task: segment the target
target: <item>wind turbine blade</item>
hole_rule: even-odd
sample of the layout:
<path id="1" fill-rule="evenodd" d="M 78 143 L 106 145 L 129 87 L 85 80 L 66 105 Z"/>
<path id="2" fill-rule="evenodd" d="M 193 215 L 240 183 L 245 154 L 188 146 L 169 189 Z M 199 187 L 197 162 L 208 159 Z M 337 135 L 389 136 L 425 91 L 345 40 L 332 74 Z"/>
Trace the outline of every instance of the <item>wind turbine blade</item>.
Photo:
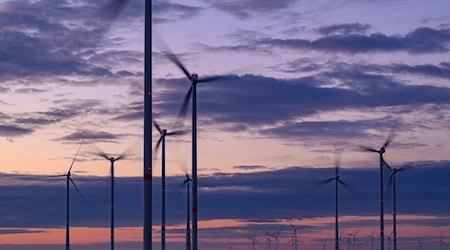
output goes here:
<path id="1" fill-rule="evenodd" d="M 76 189 L 78 193 L 86 205 L 87 205 L 87 201 L 86 200 L 80 191 L 78 187 L 70 176 L 67 176 L 67 177 Z"/>
<path id="2" fill-rule="evenodd" d="M 337 150 L 335 151 L 334 152 L 334 157 L 335 163 L 335 167 L 338 169 L 340 166 L 342 156 L 342 152 L 344 151 L 340 150 Z"/>
<path id="3" fill-rule="evenodd" d="M 178 186 L 183 187 L 185 186 L 187 182 L 192 181 L 188 174 L 186 174 L 186 179 Z"/>
<path id="4" fill-rule="evenodd" d="M 391 165 L 387 164 L 387 163 L 383 158 L 383 165 L 387 167 L 392 173 L 393 169 L 393 168 L 389 166 Z"/>
<path id="5" fill-rule="evenodd" d="M 117 18 L 117 17 L 122 11 L 130 1 L 131 0 L 110 0 L 107 4 L 103 6 L 99 12 L 99 15 L 105 19 L 111 21 Z"/>
<path id="6" fill-rule="evenodd" d="M 402 172 L 406 170 L 411 170 L 409 169 L 415 168 L 411 165 L 405 165 L 397 169 L 397 172 Z"/>
<path id="7" fill-rule="evenodd" d="M 81 142 L 81 143 L 75 155 L 71 164 L 69 168 L 68 173 L 70 173 L 74 163 L 84 142 Z"/>
<path id="8" fill-rule="evenodd" d="M 221 81 L 225 81 L 233 78 L 232 76 L 228 75 L 216 75 L 218 76 L 213 76 L 202 78 L 198 80 L 198 83 L 203 82 Z"/>
<path id="9" fill-rule="evenodd" d="M 375 149 L 369 147 L 363 146 L 361 146 L 359 147 L 360 151 L 367 152 L 374 152 L 379 153 L 379 151 Z"/>
<path id="10" fill-rule="evenodd" d="M 388 188 L 391 189 L 393 184 L 393 180 L 395 173 L 392 173 L 390 176 L 389 180 L 388 181 Z"/>
<path id="11" fill-rule="evenodd" d="M 389 177 L 389 179 L 385 185 L 384 190 L 384 198 L 385 202 L 390 202 L 392 201 L 393 187 L 393 179 L 395 174 L 392 172 Z"/>
<path id="12" fill-rule="evenodd" d="M 109 155 L 107 155 L 104 153 L 94 153 L 94 155 L 96 155 L 100 157 L 104 158 L 108 160 L 110 160 L 108 156 Z"/>
<path id="13" fill-rule="evenodd" d="M 153 32 L 154 45 L 160 50 L 162 54 L 175 64 L 185 75 L 192 82 L 192 78 L 191 74 L 181 62 L 177 56 L 172 51 L 169 46 L 158 32 Z"/>
<path id="14" fill-rule="evenodd" d="M 104 152 L 97 146 L 94 144 L 90 144 L 90 145 L 93 149 L 95 151 L 91 153 L 95 155 L 106 159 L 109 160 L 109 159 L 108 155 Z"/>
<path id="15" fill-rule="evenodd" d="M 162 131 L 158 123 L 154 120 L 153 119 L 153 123 L 156 128 L 159 132 L 161 135 L 162 133 Z"/>
<path id="16" fill-rule="evenodd" d="M 174 63 L 185 75 L 190 81 L 192 81 L 192 77 L 190 73 L 186 68 L 181 62 L 175 54 L 171 53 L 163 53 L 166 57 Z"/>
<path id="17" fill-rule="evenodd" d="M 63 174 L 61 175 L 57 175 L 45 176 L 49 178 L 63 177 L 64 175 L 64 177 L 68 175 L 67 174 Z"/>
<path id="18" fill-rule="evenodd" d="M 187 108 L 189 104 L 189 100 L 191 99 L 192 91 L 193 91 L 192 86 L 191 86 L 188 91 L 183 101 L 183 102 L 182 106 L 180 110 L 177 119 L 179 124 L 179 120 L 184 120 L 184 119 L 186 116 L 187 112 Z"/>
<path id="19" fill-rule="evenodd" d="M 343 187 L 352 192 L 358 191 L 358 189 L 357 188 L 352 186 L 353 185 L 350 185 L 347 183 L 339 179 L 338 181 Z"/>
<path id="20" fill-rule="evenodd" d="M 395 136 L 395 127 L 396 129 L 395 125 L 391 130 L 384 144 L 383 143 L 383 147 L 386 147 L 384 148 L 389 147 L 387 146 L 391 143 Z"/>
<path id="21" fill-rule="evenodd" d="M 140 146 L 139 141 L 140 140 L 137 140 L 132 144 L 125 150 L 115 159 L 116 161 L 122 159 L 127 159 L 132 155 L 136 154 L 138 150 L 138 148 L 136 147 Z"/>
<path id="22" fill-rule="evenodd" d="M 185 176 L 189 176 L 189 169 L 187 165 L 188 165 L 186 159 L 182 159 L 182 158 L 179 154 L 179 156 L 175 158 L 177 159 L 175 161 L 177 166 L 182 172 Z"/>
<path id="23" fill-rule="evenodd" d="M 336 179 L 335 177 L 331 178 L 330 178 L 326 180 L 318 182 L 315 187 L 314 189 L 315 191 L 318 190 L 327 184 L 333 181 L 333 180 L 337 180 Z"/>
<path id="24" fill-rule="evenodd" d="M 331 178 L 330 178 L 319 183 L 323 185 L 328 183 L 336 179 L 335 177 Z"/>
<path id="25" fill-rule="evenodd" d="M 156 145 L 155 146 L 153 153 L 154 157 L 155 160 L 156 158 L 157 152 L 162 141 L 163 137 L 164 136 L 161 136 L 158 141 Z"/>
<path id="26" fill-rule="evenodd" d="M 170 132 L 166 134 L 167 136 L 174 135 L 183 135 L 187 134 L 188 130 L 180 130 L 176 131 Z"/>

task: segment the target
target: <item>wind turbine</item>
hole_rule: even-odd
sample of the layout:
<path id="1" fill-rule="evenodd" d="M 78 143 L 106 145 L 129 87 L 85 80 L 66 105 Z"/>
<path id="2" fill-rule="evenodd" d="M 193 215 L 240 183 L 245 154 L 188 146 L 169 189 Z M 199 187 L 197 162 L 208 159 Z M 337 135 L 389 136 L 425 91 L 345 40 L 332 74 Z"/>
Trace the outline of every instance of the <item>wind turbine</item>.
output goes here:
<path id="1" fill-rule="evenodd" d="M 255 231 L 252 236 L 249 237 L 250 241 L 251 239 L 252 245 L 252 249 L 255 250 L 255 246 L 258 241 L 257 242 L 256 235 L 256 231 Z"/>
<path id="2" fill-rule="evenodd" d="M 392 237 L 391 237 L 393 233 L 392 231 L 387 238 L 388 240 L 388 250 L 392 249 L 391 248 L 392 241 Z"/>
<path id="3" fill-rule="evenodd" d="M 110 237 L 111 245 L 109 249 L 114 250 L 114 163 L 119 160 L 126 159 L 130 154 L 131 147 L 126 150 L 121 154 L 116 157 L 109 156 L 97 147 L 95 147 L 95 148 L 97 152 L 94 152 L 94 154 L 107 160 L 111 163 L 110 167 L 111 187 L 110 200 L 111 204 L 110 209 Z"/>
<path id="4" fill-rule="evenodd" d="M 338 203 L 339 199 L 338 198 L 338 188 L 339 184 L 348 189 L 352 189 L 352 187 L 348 184 L 340 179 L 339 171 L 340 167 L 341 156 L 341 152 L 337 153 L 336 151 L 335 154 L 335 176 L 326 180 L 322 182 L 321 181 L 321 185 L 324 185 L 334 181 L 335 183 L 335 250 L 339 250 L 339 236 L 338 215 Z"/>
<path id="5" fill-rule="evenodd" d="M 423 241 L 419 239 L 418 241 L 419 247 L 420 250 L 423 250 L 423 247 L 424 241 Z"/>
<path id="6" fill-rule="evenodd" d="M 356 235 L 358 234 L 359 230 L 359 229 L 354 232 L 355 233 L 350 234 L 353 239 L 353 249 L 355 250 L 356 248 Z"/>
<path id="7" fill-rule="evenodd" d="M 297 250 L 298 243 L 297 234 L 297 229 L 298 229 L 295 225 L 290 222 L 289 223 L 293 229 L 292 239 L 293 245 L 293 249 L 296 250 Z"/>
<path id="8" fill-rule="evenodd" d="M 270 250 L 271 248 L 271 237 L 272 235 L 266 231 L 264 231 L 264 232 L 266 236 L 266 250 Z"/>
<path id="9" fill-rule="evenodd" d="M 192 179 L 190 178 L 188 173 L 186 173 L 186 179 L 182 182 L 184 183 L 182 184 L 187 186 L 187 209 L 186 213 L 187 217 L 186 226 L 186 250 L 191 250 L 191 241 L 190 222 L 190 194 L 189 196 L 190 188 L 190 182 L 192 182 Z"/>
<path id="10" fill-rule="evenodd" d="M 189 100 L 192 99 L 192 204 L 192 212 L 193 216 L 192 229 L 192 240 L 193 250 L 197 250 L 198 234 L 197 235 L 198 229 L 198 198 L 197 190 L 198 192 L 197 173 L 197 93 L 196 89 L 198 83 L 202 83 L 215 81 L 227 79 L 227 76 L 214 76 L 202 78 L 199 79 L 198 75 L 194 73 L 191 74 L 187 69 L 181 62 L 177 56 L 173 53 L 167 44 L 163 40 L 161 36 L 159 39 L 160 45 L 164 51 L 162 51 L 164 55 L 178 67 L 183 73 L 190 82 L 191 86 L 188 91 L 184 99 L 182 106 L 180 110 L 179 117 L 185 117 L 187 110 Z"/>
<path id="11" fill-rule="evenodd" d="M 166 206 L 166 195 L 165 172 L 165 144 L 166 136 L 180 135 L 184 134 L 184 131 L 177 131 L 169 132 L 165 129 L 161 129 L 159 125 L 156 121 L 153 121 L 153 124 L 160 134 L 160 137 L 155 147 L 154 152 L 155 157 L 156 155 L 158 150 L 161 145 L 162 158 L 161 159 L 162 163 L 161 188 L 161 208 L 162 212 L 161 217 L 161 250 L 165 250 L 165 237 L 166 232 L 165 227 L 165 220 L 166 214 L 165 216 Z"/>
<path id="12" fill-rule="evenodd" d="M 384 161 L 384 165 L 389 169 L 391 173 L 388 184 L 389 187 L 392 187 L 392 192 L 393 198 L 392 196 L 393 202 L 393 231 L 391 234 L 393 233 L 393 240 L 394 250 L 397 250 L 397 228 L 396 215 L 397 217 L 396 210 L 396 177 L 397 173 L 402 172 L 410 168 L 410 166 L 408 165 L 398 168 L 393 168 L 383 160 Z"/>
<path id="13" fill-rule="evenodd" d="M 280 229 L 277 233 L 273 234 L 273 235 L 275 239 L 275 250 L 278 250 L 279 236 L 281 232 L 281 231 Z"/>
<path id="14" fill-rule="evenodd" d="M 144 147 L 143 170 L 144 189 L 143 232 L 144 250 L 152 250 L 152 149 L 152 132 L 151 128 L 152 120 L 152 0 L 145 0 L 144 10 L 145 14 L 144 31 L 145 29 L 144 52 L 144 125 Z M 108 4 L 103 7 L 102 11 L 106 11 L 110 13 L 109 17 L 112 19 L 118 15 L 130 0 L 110 0 Z"/>
<path id="15" fill-rule="evenodd" d="M 70 206 L 69 205 L 70 198 L 69 195 L 69 191 L 70 183 L 72 183 L 75 188 L 83 200 L 84 200 L 84 198 L 79 189 L 71 177 L 71 170 L 80 150 L 83 144 L 84 143 L 81 143 L 78 149 L 66 174 L 53 176 L 51 177 L 66 177 L 66 234 L 65 249 L 68 250 L 70 249 L 70 236 L 69 211 Z"/>
<path id="16" fill-rule="evenodd" d="M 393 134 L 394 129 L 392 129 L 386 140 L 382 146 L 379 150 L 368 147 L 363 146 L 360 148 L 364 151 L 369 152 L 373 152 L 379 154 L 380 172 L 380 176 L 379 174 L 380 182 L 380 244 L 381 250 L 384 250 L 384 207 L 383 186 L 383 166 L 384 160 L 383 155 L 386 151 L 386 149 L 388 146 L 392 141 L 394 137 L 394 132 Z"/>
<path id="17" fill-rule="evenodd" d="M 322 239 L 323 249 L 324 250 L 326 250 L 326 244 L 327 240 L 325 238 L 323 241 Z"/>
<path id="18" fill-rule="evenodd" d="M 440 250 L 443 250 L 443 246 L 445 243 L 443 239 L 443 236 L 441 232 L 440 241 L 439 239 L 440 246 Z"/>
<path id="19" fill-rule="evenodd" d="M 371 232 L 373 233 L 369 236 L 371 240 L 371 249 L 373 250 L 374 248 L 374 232 Z"/>

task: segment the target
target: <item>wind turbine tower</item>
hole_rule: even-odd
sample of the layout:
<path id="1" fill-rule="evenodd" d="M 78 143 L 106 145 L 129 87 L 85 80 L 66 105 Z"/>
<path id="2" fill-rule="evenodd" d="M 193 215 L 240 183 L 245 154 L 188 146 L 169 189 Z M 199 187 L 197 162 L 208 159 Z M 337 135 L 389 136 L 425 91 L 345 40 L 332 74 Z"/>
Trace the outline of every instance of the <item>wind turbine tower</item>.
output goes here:
<path id="1" fill-rule="evenodd" d="M 384 231 L 384 204 L 383 177 L 384 179 L 383 172 L 383 166 L 384 160 L 383 155 L 386 151 L 386 149 L 388 146 L 392 141 L 394 137 L 393 128 L 385 142 L 379 150 L 368 147 L 361 147 L 362 150 L 368 152 L 373 152 L 379 154 L 379 165 L 380 173 L 379 177 L 380 181 L 380 246 L 381 250 L 384 250 L 384 236 L 385 238 Z"/>
<path id="2" fill-rule="evenodd" d="M 110 202 L 111 202 L 110 209 L 110 250 L 114 250 L 114 240 L 115 242 L 114 233 L 114 212 L 115 214 L 114 208 L 115 204 L 114 185 L 114 164 L 116 161 L 125 159 L 129 156 L 131 148 L 131 147 L 124 151 L 123 153 L 116 157 L 109 156 L 101 150 L 99 148 L 95 147 L 95 148 L 97 152 L 94 152 L 94 154 L 107 160 L 110 162 L 110 177 L 111 181 Z"/>
<path id="3" fill-rule="evenodd" d="M 155 157 L 160 145 L 161 147 L 162 156 L 161 159 L 162 168 L 161 181 L 161 236 L 161 250 L 165 250 L 166 240 L 166 213 L 165 215 L 166 209 L 166 198 L 165 167 L 165 142 L 167 136 L 182 135 L 184 131 L 179 131 L 169 132 L 165 129 L 161 129 L 158 123 L 154 120 L 153 124 L 160 134 L 160 137 L 155 147 L 154 152 Z"/>
<path id="4" fill-rule="evenodd" d="M 71 176 L 71 171 L 75 161 L 83 144 L 84 143 L 81 143 L 72 161 L 71 165 L 70 165 L 67 173 L 62 175 L 50 176 L 53 177 L 66 177 L 66 234 L 65 245 L 65 249 L 68 250 L 70 249 L 70 220 L 70 191 L 69 193 L 70 183 L 75 187 L 75 188 L 83 200 L 84 200 L 84 198 L 79 189 L 73 180 Z"/>
<path id="5" fill-rule="evenodd" d="M 152 250 L 152 149 L 152 132 L 151 128 L 152 120 L 152 0 L 144 0 L 144 31 L 145 35 L 144 46 L 144 125 L 144 146 L 143 175 L 144 187 L 143 236 L 143 250 Z M 111 20 L 115 18 L 131 0 L 110 0 L 103 8 L 103 12 L 108 14 Z"/>
<path id="6" fill-rule="evenodd" d="M 185 117 L 188 105 L 190 99 L 192 99 L 192 242 L 193 250 L 198 250 L 198 198 L 197 153 L 197 84 L 202 83 L 216 81 L 229 78 L 225 76 L 217 76 L 207 77 L 199 79 L 198 75 L 194 73 L 191 74 L 178 58 L 171 50 L 161 37 L 159 37 L 159 46 L 162 47 L 164 55 L 178 67 L 190 82 L 191 85 L 184 99 L 179 117 Z"/>

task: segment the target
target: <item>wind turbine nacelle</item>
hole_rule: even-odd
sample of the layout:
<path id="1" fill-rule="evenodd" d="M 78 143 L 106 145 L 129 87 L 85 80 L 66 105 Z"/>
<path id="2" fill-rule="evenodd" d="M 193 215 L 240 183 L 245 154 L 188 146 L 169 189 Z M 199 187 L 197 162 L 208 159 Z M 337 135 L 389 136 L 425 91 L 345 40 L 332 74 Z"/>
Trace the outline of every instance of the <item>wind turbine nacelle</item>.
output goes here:
<path id="1" fill-rule="evenodd" d="M 197 82 L 198 80 L 198 74 L 194 73 L 191 75 L 191 78 L 193 82 Z"/>

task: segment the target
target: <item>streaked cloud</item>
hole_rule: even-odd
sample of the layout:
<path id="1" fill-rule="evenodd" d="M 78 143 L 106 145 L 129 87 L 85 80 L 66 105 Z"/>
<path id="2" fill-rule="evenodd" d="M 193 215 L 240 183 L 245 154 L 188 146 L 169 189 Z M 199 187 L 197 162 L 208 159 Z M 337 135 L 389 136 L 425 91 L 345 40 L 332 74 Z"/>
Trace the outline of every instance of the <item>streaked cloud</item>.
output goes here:
<path id="1" fill-rule="evenodd" d="M 33 133 L 35 131 L 31 129 L 18 126 L 5 124 L 0 124 L 0 136 L 5 137 L 15 137 L 22 136 Z"/>
<path id="2" fill-rule="evenodd" d="M 281 0 L 275 1 L 265 0 L 261 1 L 255 0 L 229 0 L 223 1 L 214 2 L 213 7 L 226 12 L 237 17 L 241 19 L 248 19 L 254 17 L 254 16 L 271 14 L 278 11 L 285 9 L 296 2 L 295 0 Z"/>

